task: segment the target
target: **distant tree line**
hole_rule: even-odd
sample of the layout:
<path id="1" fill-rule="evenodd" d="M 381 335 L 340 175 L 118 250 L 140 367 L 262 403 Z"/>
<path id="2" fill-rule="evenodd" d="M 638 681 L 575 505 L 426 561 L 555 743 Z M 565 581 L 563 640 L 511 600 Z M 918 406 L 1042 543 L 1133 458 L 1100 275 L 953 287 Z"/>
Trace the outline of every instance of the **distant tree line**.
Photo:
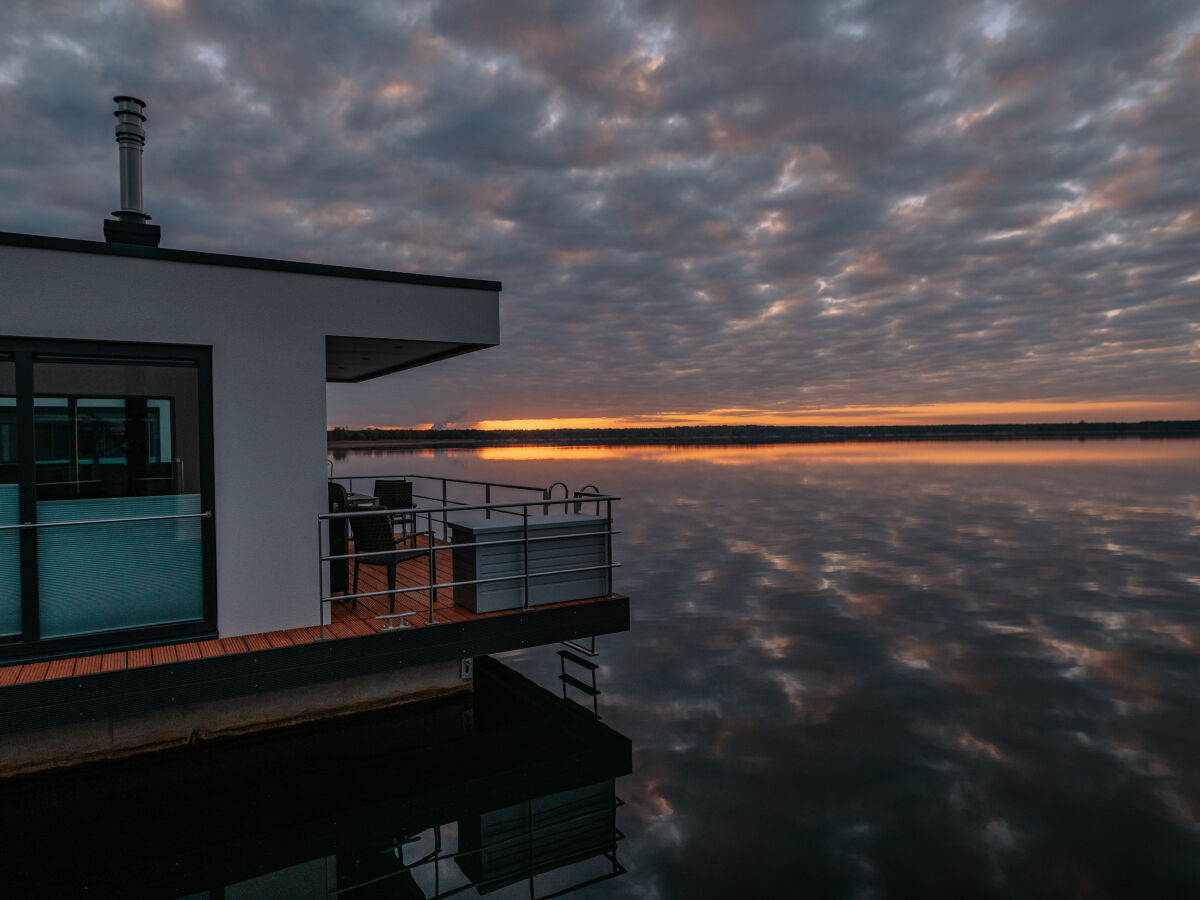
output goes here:
<path id="1" fill-rule="evenodd" d="M 744 425 L 680 426 L 624 428 L 569 428 L 526 430 L 439 429 L 429 430 L 376 428 L 354 429 L 336 427 L 328 430 L 328 443 L 390 442 L 500 444 L 645 444 L 828 442 L 832 441 L 1115 436 L 1200 436 L 1200 420 L 1099 423 L 1077 422 L 1040 424 L 793 426 Z"/>

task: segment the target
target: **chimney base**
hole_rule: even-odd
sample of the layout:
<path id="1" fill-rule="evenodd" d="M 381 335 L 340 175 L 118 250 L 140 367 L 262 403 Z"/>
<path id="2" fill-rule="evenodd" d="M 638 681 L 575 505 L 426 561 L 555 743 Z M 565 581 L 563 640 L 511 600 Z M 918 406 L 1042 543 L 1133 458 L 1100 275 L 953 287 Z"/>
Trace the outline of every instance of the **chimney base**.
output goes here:
<path id="1" fill-rule="evenodd" d="M 161 230 L 159 226 L 142 223 L 104 219 L 103 225 L 106 241 L 110 243 L 122 243 L 157 247 L 161 237 Z"/>

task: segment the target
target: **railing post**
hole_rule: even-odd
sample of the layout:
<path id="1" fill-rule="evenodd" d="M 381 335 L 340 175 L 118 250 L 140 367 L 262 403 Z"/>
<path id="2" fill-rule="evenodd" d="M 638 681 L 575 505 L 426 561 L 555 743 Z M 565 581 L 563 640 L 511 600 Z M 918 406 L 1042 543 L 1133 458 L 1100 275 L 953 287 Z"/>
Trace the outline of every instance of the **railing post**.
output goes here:
<path id="1" fill-rule="evenodd" d="M 319 594 L 319 641 L 324 639 L 323 627 L 324 623 L 324 564 L 321 559 L 323 552 L 323 548 L 321 520 L 318 516 L 317 526 L 318 546 Z"/>
<path id="2" fill-rule="evenodd" d="M 485 486 L 485 503 L 490 505 L 489 506 L 485 513 L 485 518 L 490 520 L 493 511 L 489 508 L 492 501 L 491 492 L 491 484 L 487 483 Z"/>
<path id="3" fill-rule="evenodd" d="M 612 541 L 612 529 L 611 500 L 606 500 L 606 522 L 607 570 L 607 599 L 612 599 L 613 564 Z"/>
<path id="4" fill-rule="evenodd" d="M 447 479 L 442 477 L 442 514 L 443 540 L 447 540 L 446 509 L 448 505 Z"/>
<path id="5" fill-rule="evenodd" d="M 523 582 L 524 590 L 523 609 L 529 609 L 529 604 L 530 577 L 529 568 L 529 549 L 528 542 L 529 538 L 528 527 L 528 504 L 523 505 L 523 539 L 522 543 L 523 555 Z"/>
<path id="6" fill-rule="evenodd" d="M 432 530 L 428 532 L 429 550 L 429 582 L 430 586 L 429 593 L 429 618 L 426 624 L 431 625 L 435 624 L 434 609 L 436 598 L 436 571 L 434 543 Z"/>

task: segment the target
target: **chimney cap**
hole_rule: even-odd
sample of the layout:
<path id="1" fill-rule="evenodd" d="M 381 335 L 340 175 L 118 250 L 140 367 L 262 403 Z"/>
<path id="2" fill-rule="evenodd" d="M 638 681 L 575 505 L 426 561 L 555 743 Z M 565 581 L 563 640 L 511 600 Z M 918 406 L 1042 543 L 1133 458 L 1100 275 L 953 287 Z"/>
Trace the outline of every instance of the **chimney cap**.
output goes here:
<path id="1" fill-rule="evenodd" d="M 113 214 L 117 220 L 104 220 L 104 231 L 107 242 L 131 243 L 157 246 L 160 236 L 160 227 L 147 224 L 151 217 L 143 210 L 141 156 L 146 134 L 141 124 L 147 120 L 143 112 L 146 105 L 141 99 L 127 95 L 119 95 L 113 98 L 118 107 L 113 114 L 119 119 L 114 134 L 119 145 L 121 205 Z"/>

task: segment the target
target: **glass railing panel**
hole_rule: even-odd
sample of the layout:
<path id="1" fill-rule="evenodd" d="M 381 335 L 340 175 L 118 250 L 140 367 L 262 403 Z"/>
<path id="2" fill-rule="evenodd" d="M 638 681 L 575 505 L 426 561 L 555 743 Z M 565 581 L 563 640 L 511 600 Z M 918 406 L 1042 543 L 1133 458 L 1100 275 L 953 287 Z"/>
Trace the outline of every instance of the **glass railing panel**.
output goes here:
<path id="1" fill-rule="evenodd" d="M 80 525 L 40 528 L 38 538 L 38 574 L 42 638 L 51 638 L 199 620 L 203 616 L 201 518 L 109 524 Z M 42 501 L 37 504 L 38 523 L 43 523 L 201 513 L 199 494 Z"/>

